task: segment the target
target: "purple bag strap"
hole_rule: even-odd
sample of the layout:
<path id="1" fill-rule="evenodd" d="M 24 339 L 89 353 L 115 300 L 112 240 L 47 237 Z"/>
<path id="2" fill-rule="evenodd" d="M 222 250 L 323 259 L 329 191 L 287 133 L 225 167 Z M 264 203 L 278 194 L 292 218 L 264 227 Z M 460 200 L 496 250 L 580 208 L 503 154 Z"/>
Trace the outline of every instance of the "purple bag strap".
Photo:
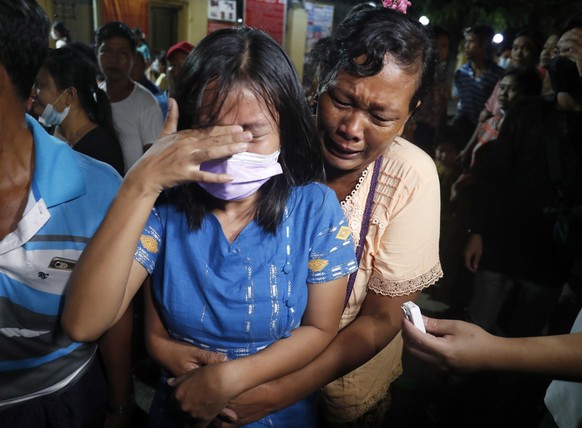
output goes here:
<path id="1" fill-rule="evenodd" d="M 381 155 L 375 162 L 372 176 L 372 180 L 366 202 L 360 233 L 360 237 L 358 245 L 356 249 L 356 257 L 358 269 L 350 275 L 348 282 L 346 296 L 344 305 L 344 309 L 347 307 L 349 299 L 351 295 L 359 267 L 359 266 L 363 252 L 363 248 L 365 243 L 365 239 L 368 231 L 374 197 L 383 157 Z"/>

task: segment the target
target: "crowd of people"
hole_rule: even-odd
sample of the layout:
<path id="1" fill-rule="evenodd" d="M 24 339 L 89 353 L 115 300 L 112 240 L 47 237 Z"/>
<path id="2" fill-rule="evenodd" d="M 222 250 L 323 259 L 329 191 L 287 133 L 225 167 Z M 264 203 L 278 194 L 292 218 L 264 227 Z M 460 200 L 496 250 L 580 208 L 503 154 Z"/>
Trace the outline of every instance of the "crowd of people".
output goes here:
<path id="1" fill-rule="evenodd" d="M 384 427 L 390 417 L 393 385 L 401 374 L 404 347 L 417 359 L 450 370 L 487 370 L 540 373 L 554 377 L 546 396 L 547 413 L 532 411 L 525 426 L 572 427 L 582 424 L 580 317 L 567 335 L 582 304 L 582 215 L 582 18 L 575 17 L 546 38 L 530 27 L 516 33 L 508 60 L 491 56 L 492 27 L 480 23 L 463 30 L 465 63 L 451 64 L 452 34 L 443 27 L 425 27 L 403 13 L 407 6 L 357 5 L 313 53 L 313 86 L 305 91 L 285 51 L 264 31 L 243 26 L 214 31 L 195 45 L 183 40 L 161 52 L 152 52 L 142 31 L 115 21 L 97 28 L 93 47 L 75 42 L 62 22 L 52 24 L 35 0 L 0 0 L 0 419 L 10 427 L 135 427 L 132 377 L 141 342 L 155 368 L 155 395 L 147 419 L 151 427 Z M 426 334 L 402 318 L 402 303 L 417 300 L 422 291 L 448 304 L 450 320 L 425 319 Z M 445 417 L 433 420 L 435 427 L 455 426 Z M 507 379 L 518 392 L 526 383 Z M 482 383 L 471 383 L 472 388 L 490 388 Z M 57 48 L 48 48 L 49 32 Z"/>

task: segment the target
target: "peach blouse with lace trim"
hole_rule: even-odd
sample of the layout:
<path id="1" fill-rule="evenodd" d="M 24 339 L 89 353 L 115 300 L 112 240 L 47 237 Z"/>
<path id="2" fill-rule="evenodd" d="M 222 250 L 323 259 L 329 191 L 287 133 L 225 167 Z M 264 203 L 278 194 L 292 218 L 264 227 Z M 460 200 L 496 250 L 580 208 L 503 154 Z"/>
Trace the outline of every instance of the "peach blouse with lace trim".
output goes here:
<path id="1" fill-rule="evenodd" d="M 435 283 L 442 275 L 438 251 L 440 220 L 440 195 L 439 180 L 433 160 L 420 149 L 402 138 L 396 138 L 385 152 L 374 200 L 373 208 L 363 254 L 354 286 L 348 305 L 342 317 L 340 329 L 352 322 L 356 317 L 369 290 L 387 296 L 403 296 L 423 289 Z M 382 351 L 364 365 L 326 386 L 323 391 L 326 419 L 339 422 L 351 421 L 359 417 L 386 395 L 389 386 L 401 373 L 402 340 L 399 333 Z M 368 168 L 368 173 L 359 190 L 342 205 L 351 228 L 356 246 L 358 241 L 373 168 L 373 163 Z"/>

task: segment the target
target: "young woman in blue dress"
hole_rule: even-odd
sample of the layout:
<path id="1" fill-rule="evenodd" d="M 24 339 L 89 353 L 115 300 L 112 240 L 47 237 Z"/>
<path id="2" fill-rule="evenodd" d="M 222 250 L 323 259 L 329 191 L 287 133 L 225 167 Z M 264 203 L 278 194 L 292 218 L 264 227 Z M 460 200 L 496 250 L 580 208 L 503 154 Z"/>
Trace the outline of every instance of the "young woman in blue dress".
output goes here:
<path id="1" fill-rule="evenodd" d="M 334 192 L 318 182 L 323 179 L 323 150 L 301 86 L 288 57 L 271 38 L 259 30 L 240 28 L 219 30 L 204 38 L 188 58 L 162 136 L 128 173 L 100 229 L 84 251 L 71 278 L 62 322 L 66 331 L 77 341 L 94 340 L 117 321 L 143 282 L 150 277 L 151 296 L 146 332 L 152 355 L 164 368 L 168 377 L 183 375 L 175 364 L 176 356 L 166 354 L 156 341 L 165 340 L 218 352 L 228 357 L 224 362 L 191 370 L 174 390 L 172 380 L 162 379 L 149 417 L 153 426 L 206 426 L 224 407 L 229 400 L 258 385 L 296 371 L 316 358 L 336 335 L 346 295 L 347 276 L 357 268 L 350 230 Z M 256 426 L 317 427 L 315 397 L 309 396 L 256 422 Z M 188 404 L 183 414 L 175 400 L 188 395 Z"/>

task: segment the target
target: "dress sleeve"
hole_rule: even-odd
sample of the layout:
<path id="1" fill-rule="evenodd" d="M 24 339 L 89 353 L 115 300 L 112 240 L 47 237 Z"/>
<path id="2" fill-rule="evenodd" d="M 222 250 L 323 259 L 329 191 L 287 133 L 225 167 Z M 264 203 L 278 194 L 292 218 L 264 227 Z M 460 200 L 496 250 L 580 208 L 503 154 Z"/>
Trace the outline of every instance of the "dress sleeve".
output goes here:
<path id="1" fill-rule="evenodd" d="M 155 207 L 150 214 L 145 226 L 139 239 L 138 246 L 134 255 L 134 259 L 142 265 L 148 272 L 151 276 L 153 272 L 162 243 L 163 231 L 161 219 L 158 211 Z"/>
<path id="2" fill-rule="evenodd" d="M 325 187 L 325 193 L 319 210 L 311 213 L 311 217 L 315 222 L 311 247 L 309 255 L 308 271 L 308 283 L 325 283 L 348 275 L 357 269 L 353 240 L 349 226 L 338 201 L 334 193 L 329 188 Z M 319 203 L 313 206 L 318 208 Z"/>
<path id="3" fill-rule="evenodd" d="M 433 162 L 428 157 L 412 163 L 414 167 L 403 168 L 406 172 L 384 171 L 388 185 L 384 187 L 385 193 L 384 197 L 385 205 L 380 204 L 372 221 L 376 231 L 375 236 L 368 236 L 374 252 L 371 277 L 368 283 L 368 289 L 383 295 L 400 296 L 418 291 L 435 283 L 443 275 L 439 260 L 440 202 L 439 179 Z"/>

